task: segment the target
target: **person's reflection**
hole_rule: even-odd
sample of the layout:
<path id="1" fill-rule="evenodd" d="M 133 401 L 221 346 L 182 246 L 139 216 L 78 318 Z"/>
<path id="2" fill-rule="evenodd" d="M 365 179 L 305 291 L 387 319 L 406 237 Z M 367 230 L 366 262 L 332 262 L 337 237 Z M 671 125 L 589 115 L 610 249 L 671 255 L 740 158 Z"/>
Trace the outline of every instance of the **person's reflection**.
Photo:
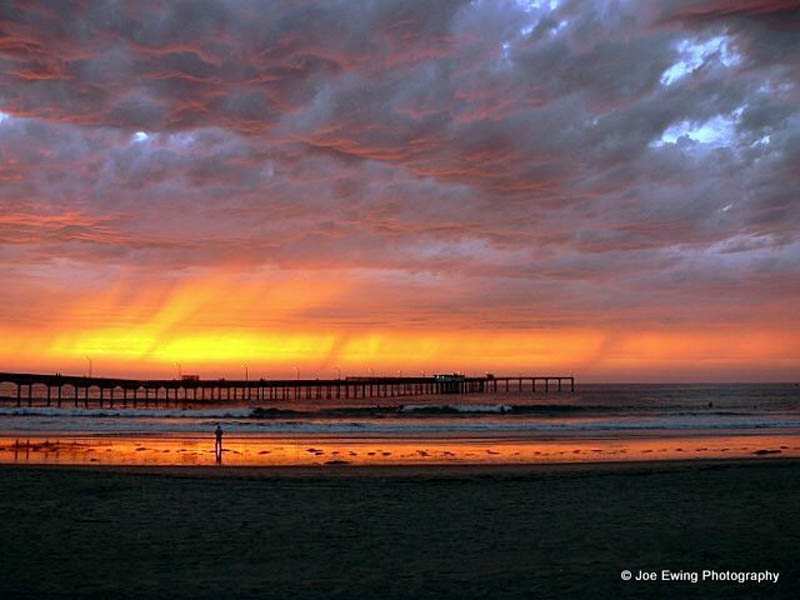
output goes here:
<path id="1" fill-rule="evenodd" d="M 215 455 L 217 464 L 221 464 L 222 462 L 223 446 L 222 441 L 223 435 L 223 431 L 219 423 L 218 423 L 215 430 Z"/>

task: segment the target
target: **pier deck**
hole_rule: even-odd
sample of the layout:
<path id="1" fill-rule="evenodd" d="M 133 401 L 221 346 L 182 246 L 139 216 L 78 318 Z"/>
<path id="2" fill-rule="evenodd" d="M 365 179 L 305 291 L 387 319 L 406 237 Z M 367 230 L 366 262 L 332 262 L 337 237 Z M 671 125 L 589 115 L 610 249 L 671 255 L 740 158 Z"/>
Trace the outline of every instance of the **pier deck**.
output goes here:
<path id="1" fill-rule="evenodd" d="M 15 386 L 15 393 L 4 398 L 16 402 L 17 406 L 27 405 L 62 406 L 65 402 L 76 407 L 127 405 L 157 406 L 184 403 L 251 401 L 298 401 L 304 399 L 338 399 L 383 398 L 435 395 L 498 393 L 575 392 L 575 380 L 574 376 L 526 376 L 504 377 L 485 376 L 369 377 L 352 377 L 333 379 L 266 379 L 244 380 L 208 379 L 137 379 L 73 376 L 57 374 L 0 373 L 0 385 L 9 384 Z"/>

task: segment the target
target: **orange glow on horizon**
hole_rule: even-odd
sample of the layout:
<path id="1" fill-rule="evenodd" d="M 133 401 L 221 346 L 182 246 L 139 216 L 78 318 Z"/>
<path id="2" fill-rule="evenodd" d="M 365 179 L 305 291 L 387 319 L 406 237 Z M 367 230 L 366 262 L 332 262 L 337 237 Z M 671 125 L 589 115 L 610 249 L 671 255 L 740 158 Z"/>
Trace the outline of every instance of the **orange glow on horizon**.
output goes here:
<path id="1" fill-rule="evenodd" d="M 281 279 L 277 277 L 260 281 L 229 274 L 219 274 L 178 284 L 138 286 L 124 280 L 103 293 L 85 296 L 52 308 L 46 324 L 17 323 L 0 325 L 4 343 L 0 351 L 1 370 L 83 373 L 90 358 L 96 375 L 174 376 L 176 363 L 204 377 L 239 376 L 245 363 L 254 377 L 293 377 L 298 369 L 304 377 L 330 377 L 339 374 L 414 374 L 456 370 L 470 373 L 523 374 L 574 374 L 583 379 L 628 381 L 697 379 L 748 380 L 748 369 L 760 369 L 778 379 L 800 365 L 800 335 L 771 326 L 751 326 L 747 329 L 713 328 L 687 330 L 639 327 L 623 330 L 607 327 L 553 327 L 546 329 L 495 329 L 450 318 L 439 324 L 401 325 L 394 327 L 337 321 L 338 307 L 370 294 L 346 279 L 328 276 Z"/>
<path id="2" fill-rule="evenodd" d="M 330 377 L 337 368 L 345 374 L 394 373 L 405 369 L 405 374 L 451 370 L 474 372 L 576 374 L 626 373 L 628 381 L 647 373 L 672 368 L 684 373 L 689 367 L 745 367 L 756 364 L 798 365 L 795 340 L 772 332 L 750 335 L 746 343 L 729 334 L 632 333 L 612 334 L 598 331 L 499 332 L 396 331 L 307 332 L 287 330 L 261 333 L 218 330 L 195 332 L 177 330 L 157 339 L 146 327 L 141 330 L 111 329 L 60 332 L 53 340 L 47 334 L 4 328 L 0 333 L 8 340 L 1 353 L 6 370 L 84 372 L 87 356 L 95 362 L 95 374 L 124 375 L 174 375 L 174 364 L 181 363 L 185 372 L 199 372 L 205 377 L 240 373 L 242 364 L 247 364 L 254 376 L 294 376 L 296 366 L 307 377 Z M 782 358 L 794 351 L 794 358 Z M 72 366 L 71 371 L 58 365 Z"/>

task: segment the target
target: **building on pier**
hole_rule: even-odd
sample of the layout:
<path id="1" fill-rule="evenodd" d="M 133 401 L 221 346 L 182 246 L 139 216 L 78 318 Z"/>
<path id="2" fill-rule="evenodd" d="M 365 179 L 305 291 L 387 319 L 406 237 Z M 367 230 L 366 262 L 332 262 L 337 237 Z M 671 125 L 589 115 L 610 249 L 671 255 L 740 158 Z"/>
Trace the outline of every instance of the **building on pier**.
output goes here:
<path id="1" fill-rule="evenodd" d="M 457 373 L 453 373 L 451 374 L 434 374 L 434 380 L 439 384 L 440 393 L 447 394 L 457 394 L 462 393 L 466 379 L 465 375 Z"/>

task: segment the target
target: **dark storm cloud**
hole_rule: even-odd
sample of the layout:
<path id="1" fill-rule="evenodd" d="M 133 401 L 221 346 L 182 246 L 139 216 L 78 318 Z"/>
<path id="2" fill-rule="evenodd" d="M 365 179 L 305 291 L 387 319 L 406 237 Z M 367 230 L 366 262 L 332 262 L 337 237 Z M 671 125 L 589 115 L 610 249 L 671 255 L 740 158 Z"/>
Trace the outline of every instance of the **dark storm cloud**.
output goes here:
<path id="1" fill-rule="evenodd" d="M 713 20 L 739 16 L 769 20 L 777 24 L 779 20 L 783 24 L 792 24 L 792 20 L 797 17 L 798 7 L 796 0 L 718 0 L 714 1 L 704 0 L 686 0 L 675 7 L 671 7 L 667 12 L 668 17 L 673 19 L 698 20 Z"/>
<path id="2" fill-rule="evenodd" d="M 238 262 L 296 268 L 351 268 L 436 273 L 513 287 L 521 297 L 557 283 L 561 301 L 582 313 L 594 305 L 612 313 L 625 307 L 623 292 L 661 311 L 640 289 L 665 290 L 696 306 L 713 305 L 721 287 L 743 302 L 776 293 L 772 286 L 728 284 L 778 272 L 787 291 L 796 289 L 800 142 L 798 17 L 795 2 L 592 2 L 564 0 L 535 2 L 252 2 L 5 2 L 0 9 L 0 112 L 0 179 L 6 244 L 14 244 L 14 260 L 45 261 L 48 253 L 96 264 L 155 264 L 170 268 Z"/>

